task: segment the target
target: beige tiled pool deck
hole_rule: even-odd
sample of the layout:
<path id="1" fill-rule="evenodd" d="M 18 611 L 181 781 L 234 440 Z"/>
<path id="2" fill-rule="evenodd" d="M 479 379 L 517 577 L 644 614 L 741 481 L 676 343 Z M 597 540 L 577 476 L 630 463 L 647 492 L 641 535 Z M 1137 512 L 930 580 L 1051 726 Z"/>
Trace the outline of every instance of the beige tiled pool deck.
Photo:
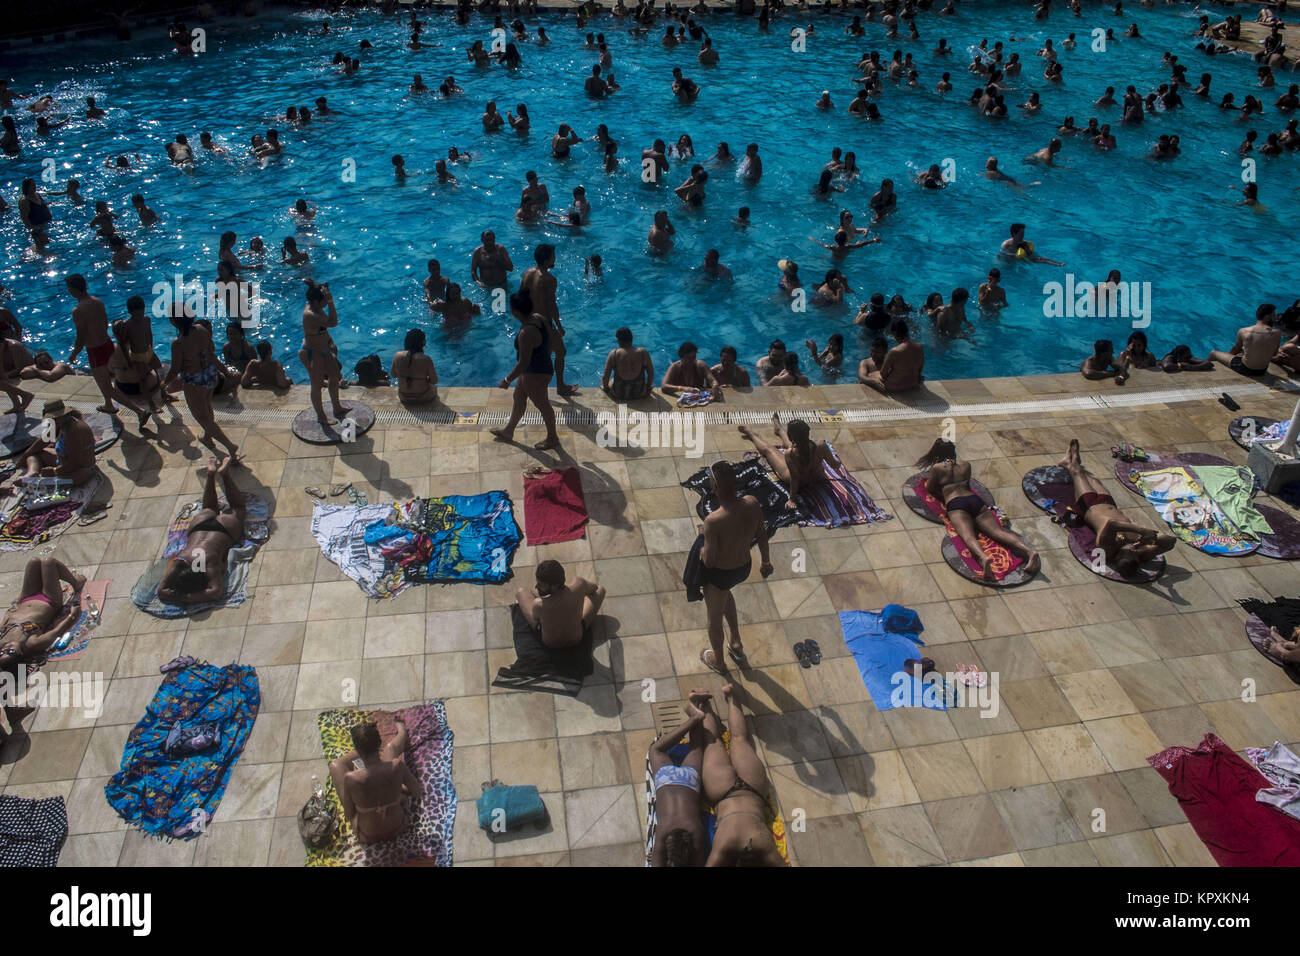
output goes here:
<path id="1" fill-rule="evenodd" d="M 63 667 L 103 673 L 108 681 L 104 713 L 92 722 L 72 710 L 43 709 L 29 719 L 31 751 L 0 766 L 0 784 L 9 795 L 65 797 L 70 826 L 63 865 L 302 865 L 305 855 L 294 823 L 315 775 L 326 776 L 316 725 L 318 711 L 340 705 L 342 680 L 355 678 L 363 706 L 444 698 L 455 738 L 455 862 L 464 865 L 640 865 L 644 838 L 644 756 L 655 731 L 642 683 L 650 677 L 661 701 L 721 683 L 697 661 L 705 640 L 703 607 L 686 603 L 679 576 L 696 525 L 693 497 L 678 482 L 719 455 L 737 459 L 746 445 L 731 423 L 709 424 L 700 460 L 671 449 L 598 448 L 592 427 L 562 428 L 563 457 L 494 443 L 484 424 L 422 424 L 402 414 L 390 390 L 349 391 L 380 411 L 380 422 L 353 446 L 318 448 L 292 438 L 288 411 L 306 406 L 299 388 L 287 398 L 250 394 L 224 424 L 248 455 L 243 481 L 273 501 L 273 533 L 252 567 L 248 602 L 186 621 L 161 621 L 135 610 L 128 590 L 163 545 L 167 521 L 199 490 L 200 449 L 180 423 L 163 428 L 164 444 L 127 434 L 100 458 L 112 507 L 105 520 L 56 538 L 55 553 L 90 577 L 112 579 L 104 620 L 85 657 Z M 847 529 L 784 529 L 772 540 L 776 574 L 738 586 L 736 596 L 752 670 L 738 672 L 752 699 L 757 735 L 787 822 L 800 810 L 807 826 L 788 825 L 791 858 L 796 865 L 1213 865 L 1146 756 L 1172 744 L 1194 745 L 1211 729 L 1235 748 L 1300 742 L 1300 690 L 1246 643 L 1237 598 L 1300 592 L 1296 567 L 1265 558 L 1215 559 L 1179 544 L 1162 581 L 1148 588 L 1095 578 L 1069 555 L 1064 534 L 1025 499 L 1019 481 L 1028 468 L 1056 461 L 1073 435 L 1128 515 L 1151 524 L 1152 511 L 1114 481 L 1109 446 L 1125 439 L 1159 451 L 1203 451 L 1245 461 L 1225 430 L 1231 414 L 1208 391 L 1228 389 L 1250 413 L 1287 418 L 1296 396 L 1219 372 L 1173 376 L 1140 372 L 1123 388 L 1070 375 L 932 383 L 918 413 L 853 385 L 737 394 L 710 414 L 855 408 L 876 420 L 815 425 L 893 521 Z M 374 501 L 507 488 L 522 522 L 521 469 L 538 462 L 580 466 L 592 521 L 586 539 L 518 551 L 510 585 L 417 586 L 392 601 L 370 601 L 321 554 L 310 533 L 310 485 L 349 480 Z M 257 667 L 262 710 L 211 828 L 198 840 L 162 844 L 126 828 L 104 801 L 103 787 L 160 680 L 157 667 L 178 654 Z M 957 577 L 940 559 L 941 528 L 916 518 L 900 501 L 900 483 L 949 416 L 961 451 L 1025 537 L 1044 552 L 1041 576 L 1021 589 L 991 590 Z M 513 591 L 547 557 L 608 587 L 595 673 L 577 699 L 491 688 L 490 675 L 512 659 L 508 613 Z M 836 612 L 893 602 L 917 608 L 929 653 L 946 672 L 965 662 L 1000 674 L 1001 710 L 993 720 L 966 710 L 875 709 L 841 637 Z M 539 786 L 553 825 L 493 843 L 477 828 L 472 801 L 489 779 Z M 502 412 L 510 398 L 496 390 L 452 388 L 442 398 L 455 410 Z M 800 669 L 791 645 L 814 635 L 827 656 L 819 667 Z M 0 582 L 14 595 L 28 552 L 0 554 Z M 95 397 L 89 378 L 46 387 L 87 407 Z M 565 409 L 609 408 L 594 388 Z M 806 549 L 807 571 L 792 571 L 793 549 Z M 1246 678 L 1255 680 L 1257 699 L 1242 702 Z M 1105 810 L 1105 830 L 1093 829 L 1097 808 Z"/>

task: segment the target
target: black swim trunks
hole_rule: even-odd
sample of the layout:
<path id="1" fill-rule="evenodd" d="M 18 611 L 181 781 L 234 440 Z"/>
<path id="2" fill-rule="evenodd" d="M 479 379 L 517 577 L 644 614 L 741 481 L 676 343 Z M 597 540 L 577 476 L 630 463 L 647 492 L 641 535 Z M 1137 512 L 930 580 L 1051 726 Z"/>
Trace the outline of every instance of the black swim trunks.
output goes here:
<path id="1" fill-rule="evenodd" d="M 1231 360 L 1230 364 L 1230 368 L 1240 374 L 1250 377 L 1258 377 L 1267 374 L 1268 370 L 1267 365 L 1265 368 L 1256 370 L 1246 366 L 1240 355 L 1234 355 Z"/>
<path id="2" fill-rule="evenodd" d="M 703 580 L 721 590 L 729 590 L 747 579 L 752 568 L 752 559 L 748 559 L 745 564 L 737 568 L 729 569 L 717 569 L 704 564 L 701 569 Z"/>

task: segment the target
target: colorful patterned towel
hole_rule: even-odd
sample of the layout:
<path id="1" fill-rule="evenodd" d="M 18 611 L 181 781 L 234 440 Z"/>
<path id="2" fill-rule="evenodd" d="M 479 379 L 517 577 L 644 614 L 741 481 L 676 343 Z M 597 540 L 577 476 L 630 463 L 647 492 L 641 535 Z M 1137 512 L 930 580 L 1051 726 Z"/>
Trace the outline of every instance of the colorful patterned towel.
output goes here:
<path id="1" fill-rule="evenodd" d="M 510 496 L 502 490 L 482 494 L 418 498 L 398 504 L 332 506 L 317 503 L 313 510 L 312 532 L 327 557 L 372 598 L 394 597 L 413 583 L 447 582 L 502 583 L 514 576 L 510 565 L 523 536 L 515 520 Z"/>
<path id="2" fill-rule="evenodd" d="M 108 589 L 111 583 L 107 580 L 87 581 L 80 596 L 80 615 L 56 642 L 50 648 L 41 664 L 54 660 L 71 660 L 81 656 L 87 648 L 94 631 L 100 623 Z M 74 597 L 72 587 L 65 582 L 63 587 L 65 609 Z M 10 606 L 10 610 L 17 606 L 17 598 Z"/>
<path id="3" fill-rule="evenodd" d="M 211 822 L 258 713 L 261 697 L 256 673 L 253 667 L 231 664 L 222 667 L 192 661 L 167 672 L 144 715 L 128 737 L 120 768 L 104 788 L 107 801 L 126 822 L 154 837 L 188 839 L 198 836 Z M 219 724 L 219 739 L 214 747 L 174 759 L 165 753 L 167 737 L 177 723 L 187 727 L 211 721 Z"/>
<path id="4" fill-rule="evenodd" d="M 0 868 L 33 867 L 53 867 L 57 865 L 58 858 L 68 832 L 68 822 L 63 798 L 59 796 L 36 800 L 6 795 L 0 797 Z"/>
<path id="5" fill-rule="evenodd" d="M 21 504 L 25 494 L 17 489 L 0 503 L 0 551 L 25 550 L 58 536 L 76 520 L 103 483 L 103 475 L 96 469 L 94 476 L 81 487 L 69 489 L 67 501 L 40 511 L 28 512 Z"/>
<path id="6" fill-rule="evenodd" d="M 336 819 L 335 834 L 324 847 L 308 849 L 306 866 L 396 866 L 428 860 L 439 866 L 453 865 L 453 831 L 458 797 L 452 779 L 453 738 L 442 700 L 391 712 L 344 709 L 322 712 L 318 719 L 326 761 L 331 761 L 352 750 L 350 728 L 367 720 L 376 723 L 384 741 L 395 734 L 394 718 L 401 718 L 406 725 L 410 737 L 404 760 L 423 787 L 423 797 L 411 801 L 407 827 L 394 839 L 366 844 L 358 841 L 350 825 L 345 821 L 339 797 L 327 775 L 326 800 Z"/>
<path id="7" fill-rule="evenodd" d="M 259 548 L 269 537 L 269 503 L 257 494 L 246 494 L 245 538 L 228 552 L 226 596 L 223 600 L 206 604 L 167 605 L 158 598 L 158 591 L 171 559 L 183 551 L 188 540 L 188 527 L 195 514 L 202 509 L 202 500 L 196 500 L 186 505 L 171 523 L 162 555 L 138 580 L 131 594 L 131 600 L 140 609 L 156 617 L 171 619 L 190 616 L 212 609 L 238 606 L 247 599 L 245 587 L 251 563 Z M 221 506 L 226 508 L 225 496 L 219 496 Z"/>
<path id="8" fill-rule="evenodd" d="M 1259 542 L 1232 522 L 1200 483 L 1184 466 L 1172 466 L 1146 471 L 1130 470 L 1130 476 L 1133 483 L 1152 505 L 1178 539 L 1206 553 L 1224 555 L 1248 554 L 1258 549 Z"/>
<path id="9" fill-rule="evenodd" d="M 768 474 L 766 463 L 761 457 L 747 457 L 742 461 L 734 464 L 736 483 L 736 491 L 739 496 L 752 495 L 758 500 L 763 512 L 767 531 L 770 536 L 779 528 L 795 524 L 801 519 L 799 513 L 786 508 L 789 492 Z M 702 468 L 681 484 L 697 493 L 701 498 L 695 507 L 702 520 L 717 508 L 717 499 L 712 489 L 708 468 Z"/>
<path id="10" fill-rule="evenodd" d="M 655 844 L 657 827 L 657 804 L 649 751 L 646 753 L 646 792 L 648 808 L 645 854 L 645 867 L 652 867 L 652 855 Z M 790 866 L 784 824 L 779 809 L 769 791 L 765 819 L 781 857 Z M 701 816 L 711 849 L 717 821 L 715 807 L 701 798 Z M 667 752 L 675 764 L 680 766 L 689 749 L 688 743 L 680 742 Z M 722 740 L 725 747 L 730 751 L 730 730 L 724 730 Z"/>
<path id="11" fill-rule="evenodd" d="M 801 514 L 806 516 L 799 521 L 799 525 L 835 528 L 847 525 L 857 525 L 892 520 L 893 516 L 877 506 L 859 482 L 849 474 L 847 467 L 833 468 L 829 462 L 822 462 L 826 480 L 812 484 L 801 492 L 797 500 Z M 826 447 L 835 453 L 828 440 Z"/>
<path id="12" fill-rule="evenodd" d="M 928 491 L 923 476 L 919 476 L 918 481 L 913 486 L 918 498 L 942 521 L 951 541 L 962 561 L 977 578 L 982 574 L 982 567 L 950 522 L 944 504 Z M 989 558 L 996 578 L 999 582 L 1023 563 L 1022 559 L 985 535 L 981 532 L 978 536 L 980 546 Z M 995 508 L 1000 520 L 1003 514 Z"/>

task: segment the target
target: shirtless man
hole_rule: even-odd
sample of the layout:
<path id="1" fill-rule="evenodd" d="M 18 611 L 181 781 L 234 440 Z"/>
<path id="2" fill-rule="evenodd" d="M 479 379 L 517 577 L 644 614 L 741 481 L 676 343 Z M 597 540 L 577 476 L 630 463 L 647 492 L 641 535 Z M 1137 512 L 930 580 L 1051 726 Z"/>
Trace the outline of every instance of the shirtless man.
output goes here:
<path id="1" fill-rule="evenodd" d="M 587 94 L 594 98 L 604 98 L 608 92 L 608 87 L 605 81 L 600 77 L 601 69 L 600 64 L 595 64 L 592 67 L 591 75 L 584 81 L 584 89 Z"/>
<path id="2" fill-rule="evenodd" d="M 737 350 L 731 346 L 724 346 L 720 351 L 720 363 L 712 367 L 711 371 L 715 380 L 720 388 L 730 387 L 747 388 L 751 385 L 749 374 L 747 370 L 737 364 Z"/>
<path id="3" fill-rule="evenodd" d="M 526 270 L 521 277 L 518 291 L 528 293 L 533 303 L 534 310 L 549 322 L 551 334 L 548 343 L 552 352 L 557 394 L 561 396 L 571 396 L 580 391 L 576 385 L 563 383 L 566 350 L 564 343 L 565 330 L 561 322 L 556 298 L 557 280 L 550 270 L 555 265 L 555 247 L 550 244 L 539 244 L 535 250 L 534 255 L 536 265 Z"/>
<path id="4" fill-rule="evenodd" d="M 705 742 L 702 776 L 705 799 L 716 807 L 715 835 L 706 866 L 784 866 L 784 861 L 776 846 L 767 823 L 770 783 L 739 701 L 742 688 L 729 682 L 720 689 L 728 707 L 729 751 L 722 741 L 722 727 L 707 698 L 698 701 L 699 708 L 705 715 L 702 725 Z"/>
<path id="5" fill-rule="evenodd" d="M 1017 535 L 1004 528 L 997 515 L 970 487 L 971 469 L 969 462 L 958 460 L 954 443 L 942 438 L 936 440 L 929 451 L 916 464 L 925 476 L 926 490 L 944 504 L 949 521 L 981 566 L 983 579 L 987 581 L 997 580 L 990 560 L 980 544 L 979 537 L 981 533 L 1022 558 L 1028 572 L 1035 573 L 1040 567 L 1040 556 Z"/>
<path id="6" fill-rule="evenodd" d="M 1257 308 L 1255 325 L 1239 329 L 1235 343 L 1230 352 L 1218 350 L 1211 351 L 1208 357 L 1211 361 L 1223 364 L 1242 375 L 1256 377 L 1267 374 L 1269 363 L 1280 348 L 1282 340 L 1281 331 L 1273 327 L 1275 308 L 1266 302 Z"/>
<path id="7" fill-rule="evenodd" d="M 1069 472 L 1076 497 L 1074 512 L 1096 533 L 1096 546 L 1103 551 L 1106 564 L 1124 576 L 1132 576 L 1141 564 L 1174 548 L 1176 540 L 1172 534 L 1162 534 L 1125 519 L 1100 481 L 1082 465 L 1078 439 L 1072 439 L 1065 457 L 1058 463 Z"/>
<path id="8" fill-rule="evenodd" d="M 445 299 L 451 282 L 449 278 L 441 274 L 440 262 L 436 259 L 430 259 L 427 263 L 428 276 L 423 280 L 423 286 L 427 302 L 432 305 Z M 484 239 L 486 245 L 486 236 L 491 233 L 484 233 Z"/>
<path id="9" fill-rule="evenodd" d="M 606 595 L 605 587 L 578 577 L 567 585 L 564 567 L 556 560 L 544 560 L 536 566 L 536 593 L 527 587 L 516 590 L 516 599 L 526 620 L 537 632 L 539 638 L 546 646 L 556 648 L 571 647 L 581 642 L 590 630 Z"/>
<path id="10" fill-rule="evenodd" d="M 656 139 L 651 147 L 643 150 L 641 154 L 643 169 L 647 166 L 645 162 L 648 159 L 653 161 L 655 169 L 654 177 L 651 181 L 656 183 L 661 182 L 670 168 L 666 154 L 667 147 L 663 139 Z"/>
<path id="11" fill-rule="evenodd" d="M 616 332 L 617 347 L 609 353 L 602 376 L 601 388 L 616 401 L 622 402 L 644 398 L 650 395 L 653 389 L 653 364 L 648 350 L 633 346 L 633 333 L 628 327 L 621 327 Z"/>
<path id="12" fill-rule="evenodd" d="M 980 285 L 978 292 L 978 302 L 981 313 L 987 315 L 996 315 L 1001 309 L 1006 308 L 1008 304 L 1005 291 L 1000 285 L 1000 270 L 993 268 L 988 271 L 987 282 Z"/>
<path id="13" fill-rule="evenodd" d="M 1048 264 L 1063 267 L 1064 263 L 1041 256 L 1035 253 L 1033 243 L 1026 241 L 1025 236 L 1026 227 L 1024 223 L 1013 223 L 1010 227 L 1010 237 L 1001 244 L 999 254 L 1003 258 L 1012 260 L 1023 259 L 1031 262 Z"/>
<path id="14" fill-rule="evenodd" d="M 1129 368 L 1126 362 L 1116 361 L 1113 351 L 1113 343 L 1107 338 L 1094 342 L 1094 354 L 1088 357 L 1081 363 L 1080 372 L 1088 380 L 1099 380 L 1112 377 L 1117 385 L 1123 385 L 1129 377 Z"/>
<path id="15" fill-rule="evenodd" d="M 218 601 L 225 596 L 227 585 L 227 564 L 230 551 L 244 540 L 246 498 L 229 473 L 233 459 L 229 455 L 219 464 L 214 456 L 208 462 L 201 509 L 190 522 L 185 549 L 171 559 L 158 589 L 158 598 L 168 605 L 207 604 Z M 221 478 L 227 501 L 227 509 L 222 509 L 216 487 L 217 476 Z"/>
<path id="16" fill-rule="evenodd" d="M 345 818 L 361 843 L 372 843 L 396 838 L 408 826 L 409 800 L 423 796 L 422 784 L 405 763 L 403 756 L 409 741 L 407 728 L 400 719 L 395 719 L 397 734 L 385 744 L 375 723 L 365 722 L 350 728 L 354 749 L 329 763 L 330 774 Z"/>
<path id="17" fill-rule="evenodd" d="M 656 797 L 657 835 L 650 863 L 657 867 L 697 867 L 705 865 L 710 850 L 701 814 L 701 773 L 703 765 L 704 735 L 702 727 L 706 715 L 698 706 L 709 699 L 708 691 L 691 690 L 685 709 L 687 718 L 679 727 L 658 737 L 649 748 L 648 757 Z M 674 763 L 668 751 L 689 733 L 689 750 L 680 765 Z"/>
<path id="18" fill-rule="evenodd" d="M 756 364 L 756 368 L 761 385 L 767 385 L 770 380 L 785 369 L 785 357 L 787 350 L 784 342 L 778 338 L 770 342 L 768 354 L 760 358 Z"/>
<path id="19" fill-rule="evenodd" d="M 922 344 L 910 340 L 910 333 L 906 320 L 898 319 L 891 325 L 891 332 L 897 344 L 887 352 L 878 371 L 868 366 L 869 360 L 864 359 L 859 367 L 858 378 L 860 383 L 886 394 L 898 393 L 919 387 L 923 381 L 924 351 Z"/>
<path id="20" fill-rule="evenodd" d="M 472 279 L 485 289 L 505 288 L 507 284 L 507 274 L 514 271 L 514 265 L 505 247 L 497 244 L 494 232 L 487 230 L 481 234 L 481 244 L 472 255 L 470 269 Z"/>
<path id="21" fill-rule="evenodd" d="M 67 361 L 71 366 L 84 347 L 87 352 L 92 374 L 104 399 L 104 404 L 97 409 L 112 415 L 116 414 L 115 400 L 133 411 L 138 417 L 141 429 L 148 422 L 149 412 L 132 400 L 113 385 L 108 363 L 116 347 L 110 335 L 106 309 L 101 299 L 88 294 L 85 277 L 75 273 L 64 278 L 67 291 L 77 300 L 72 316 L 76 332 L 72 350 Z"/>
<path id="22" fill-rule="evenodd" d="M 653 253 L 661 254 L 670 250 L 674 243 L 672 237 L 676 231 L 670 221 L 666 211 L 660 210 L 655 213 L 652 227 L 648 235 L 648 243 Z"/>
<path id="23" fill-rule="evenodd" d="M 740 635 L 736 605 L 731 590 L 748 579 L 752 567 L 751 548 L 756 543 L 761 557 L 760 574 L 765 579 L 773 573 L 768 544 L 768 536 L 761 506 L 755 496 L 737 496 L 734 467 L 729 462 L 719 461 L 709 469 L 718 506 L 705 518 L 701 531 L 703 539 L 700 554 L 710 647 L 701 651 L 700 660 L 709 669 L 724 676 L 728 672 L 722 656 L 725 619 L 731 635 L 728 651 L 731 660 L 743 667 L 748 665 Z"/>
<path id="24" fill-rule="evenodd" d="M 661 386 L 661 392 L 670 396 L 699 391 L 705 391 L 715 395 L 718 387 L 710 369 L 706 363 L 698 359 L 698 350 L 693 342 L 685 342 L 678 349 L 679 360 L 671 364 L 665 373 Z"/>

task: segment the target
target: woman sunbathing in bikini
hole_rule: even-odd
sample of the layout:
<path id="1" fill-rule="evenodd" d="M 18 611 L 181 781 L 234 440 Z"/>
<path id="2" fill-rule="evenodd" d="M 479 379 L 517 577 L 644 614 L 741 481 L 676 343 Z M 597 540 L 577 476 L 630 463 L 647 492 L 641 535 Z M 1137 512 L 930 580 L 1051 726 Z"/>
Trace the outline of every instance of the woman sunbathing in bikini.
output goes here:
<path id="1" fill-rule="evenodd" d="M 739 426 L 740 433 L 751 442 L 788 490 L 787 509 L 798 510 L 796 499 L 803 490 L 826 479 L 825 464 L 834 469 L 843 469 L 843 465 L 824 440 L 811 441 L 809 424 L 799 419 L 792 420 L 784 430 L 775 412 L 772 417 L 774 433 L 778 443 L 775 447 L 767 444 L 747 426 Z"/>
<path id="2" fill-rule="evenodd" d="M 190 523 L 185 549 L 171 559 L 158 591 L 159 599 L 170 605 L 205 604 L 219 600 L 226 594 L 228 553 L 245 538 L 246 499 L 229 472 L 233 460 L 229 456 L 218 465 L 216 457 L 209 459 L 201 509 Z M 216 478 L 221 477 L 229 508 L 223 511 L 216 490 Z"/>
<path id="3" fill-rule="evenodd" d="M 1024 559 L 1026 571 L 1036 573 L 1040 566 L 1040 555 L 1018 536 L 1003 527 L 997 515 L 970 487 L 971 465 L 958 459 L 954 443 L 942 438 L 936 440 L 927 453 L 916 463 L 926 477 L 926 490 L 944 504 L 948 520 L 981 566 L 983 580 L 996 581 L 991 560 L 978 541 L 981 533 Z"/>
<path id="4" fill-rule="evenodd" d="M 330 762 L 329 769 L 347 821 L 351 824 L 360 843 L 373 843 L 394 838 L 409 824 L 409 800 L 423 796 L 422 784 L 406 765 L 403 756 L 409 740 L 407 729 L 402 721 L 396 719 L 397 733 L 387 744 L 382 743 L 377 726 L 369 722 L 354 726 L 351 731 L 354 750 Z"/>
<path id="5" fill-rule="evenodd" d="M 705 744 L 702 726 L 706 715 L 698 705 L 707 703 L 711 695 L 705 690 L 692 690 L 685 708 L 688 719 L 680 726 L 656 739 L 649 749 L 649 760 L 656 800 L 658 837 L 652 850 L 651 865 L 658 867 L 705 866 L 709 853 L 707 835 L 701 816 L 701 774 Z M 680 765 L 674 764 L 668 752 L 689 732 L 689 750 Z"/>
<path id="6" fill-rule="evenodd" d="M 767 813 L 770 784 L 739 702 L 741 688 L 728 683 L 721 689 L 729 708 L 730 750 L 723 744 L 721 721 L 712 710 L 709 696 L 691 693 L 691 702 L 703 715 L 701 723 L 705 744 L 702 765 L 702 780 L 705 798 L 716 808 L 716 823 L 713 843 L 706 866 L 782 866 L 785 862 L 777 848 L 767 822 Z"/>
<path id="7" fill-rule="evenodd" d="M 1096 547 L 1103 551 L 1107 565 L 1126 577 L 1135 573 L 1139 565 L 1174 548 L 1177 539 L 1169 534 L 1162 534 L 1125 519 L 1100 481 L 1082 465 L 1078 439 L 1072 439 L 1066 456 L 1058 463 L 1069 472 L 1076 498 L 1075 510 L 1080 520 L 1092 528 L 1096 536 Z"/>
<path id="8" fill-rule="evenodd" d="M 73 572 L 55 557 L 32 558 L 27 563 L 18 602 L 0 619 L 0 670 L 16 679 L 19 667 L 42 660 L 52 646 L 80 614 L 80 593 L 86 578 Z M 21 720 L 30 712 L 30 708 L 5 705 L 5 710 L 11 733 L 22 734 Z M 65 609 L 62 585 L 65 581 L 72 585 L 74 596 Z M 9 736 L 0 728 L 0 743 Z"/>

